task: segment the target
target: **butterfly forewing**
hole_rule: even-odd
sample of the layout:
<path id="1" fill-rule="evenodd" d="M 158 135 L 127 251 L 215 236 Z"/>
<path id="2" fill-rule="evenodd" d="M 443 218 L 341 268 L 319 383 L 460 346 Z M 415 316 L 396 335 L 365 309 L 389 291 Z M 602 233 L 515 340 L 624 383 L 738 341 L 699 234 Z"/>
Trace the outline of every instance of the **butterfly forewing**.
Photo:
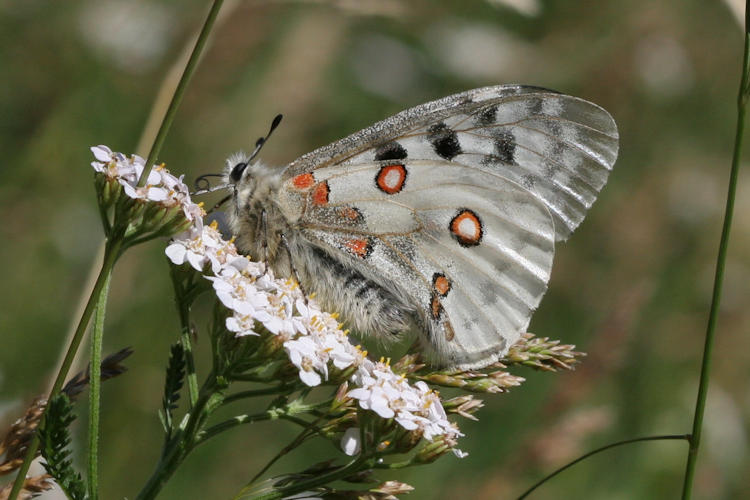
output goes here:
<path id="1" fill-rule="evenodd" d="M 341 140 L 303 156 L 290 165 L 284 176 L 290 177 L 332 165 L 357 164 L 379 160 L 426 159 L 447 160 L 493 171 L 522 185 L 546 204 L 555 221 L 556 239 L 566 239 L 580 223 L 606 181 L 617 156 L 618 135 L 615 123 L 605 110 L 587 101 L 536 87 L 516 86 L 499 86 L 472 90 L 409 109 Z"/>

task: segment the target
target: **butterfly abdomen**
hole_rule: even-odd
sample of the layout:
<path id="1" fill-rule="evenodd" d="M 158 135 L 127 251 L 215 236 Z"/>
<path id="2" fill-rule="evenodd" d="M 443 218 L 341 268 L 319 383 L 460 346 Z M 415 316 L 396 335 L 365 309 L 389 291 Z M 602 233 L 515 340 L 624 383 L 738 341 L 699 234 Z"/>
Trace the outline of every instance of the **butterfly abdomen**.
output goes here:
<path id="1" fill-rule="evenodd" d="M 310 243 L 298 239 L 295 246 L 295 264 L 307 291 L 315 293 L 319 302 L 325 307 L 340 313 L 347 326 L 362 334 L 373 336 L 382 340 L 389 340 L 410 327 L 415 309 L 401 298 L 396 289 L 387 289 L 334 256 Z"/>

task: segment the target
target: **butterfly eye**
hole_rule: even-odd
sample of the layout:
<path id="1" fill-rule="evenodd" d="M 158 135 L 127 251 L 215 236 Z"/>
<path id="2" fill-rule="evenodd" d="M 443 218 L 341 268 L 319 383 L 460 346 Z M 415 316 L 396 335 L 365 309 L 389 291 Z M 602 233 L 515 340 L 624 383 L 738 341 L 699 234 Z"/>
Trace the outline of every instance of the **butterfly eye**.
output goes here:
<path id="1" fill-rule="evenodd" d="M 230 174 L 230 178 L 232 182 L 237 183 L 241 178 L 243 173 L 247 166 L 247 162 L 240 162 L 234 166 Z"/>

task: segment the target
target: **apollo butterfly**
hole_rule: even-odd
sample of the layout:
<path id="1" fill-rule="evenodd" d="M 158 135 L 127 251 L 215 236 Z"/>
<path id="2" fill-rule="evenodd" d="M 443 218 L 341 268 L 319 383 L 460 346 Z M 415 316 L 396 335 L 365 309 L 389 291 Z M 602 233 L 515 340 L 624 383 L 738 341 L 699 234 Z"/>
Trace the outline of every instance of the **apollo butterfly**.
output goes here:
<path id="1" fill-rule="evenodd" d="M 226 180 L 233 193 L 229 217 L 238 248 L 266 261 L 278 276 L 296 275 L 307 292 L 315 292 L 323 306 L 341 313 L 355 331 L 381 338 L 393 338 L 415 326 L 426 350 L 437 364 L 464 369 L 486 366 L 505 354 L 524 332 L 548 285 L 556 241 L 565 240 L 581 222 L 605 183 L 618 153 L 618 131 L 612 118 L 604 109 L 584 100 L 537 87 L 506 85 L 472 90 L 414 107 L 301 157 L 283 168 L 271 168 L 254 161 L 254 155 L 235 155 L 228 160 Z"/>

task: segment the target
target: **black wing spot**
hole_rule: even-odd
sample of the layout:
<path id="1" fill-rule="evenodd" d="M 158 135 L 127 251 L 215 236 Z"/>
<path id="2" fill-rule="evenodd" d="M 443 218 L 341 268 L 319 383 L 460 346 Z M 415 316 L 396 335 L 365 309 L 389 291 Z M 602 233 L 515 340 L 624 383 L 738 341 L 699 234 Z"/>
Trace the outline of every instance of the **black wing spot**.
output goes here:
<path id="1" fill-rule="evenodd" d="M 386 160 L 397 160 L 406 159 L 408 155 L 407 151 L 402 145 L 395 141 L 391 141 L 377 147 L 375 154 L 375 160 L 379 161 Z"/>
<path id="2" fill-rule="evenodd" d="M 551 134 L 555 136 L 560 136 L 562 135 L 564 130 L 562 125 L 559 122 L 555 121 L 551 121 L 549 124 Z"/>
<path id="3" fill-rule="evenodd" d="M 495 156 L 502 162 L 511 165 L 515 164 L 514 156 L 516 147 L 515 138 L 511 132 L 507 131 L 500 131 L 495 135 L 494 142 Z"/>
<path id="4" fill-rule="evenodd" d="M 436 154 L 445 159 L 450 160 L 462 152 L 456 132 L 450 128 L 445 123 L 441 122 L 432 126 L 428 130 L 428 139 L 432 146 Z"/>
<path id="5" fill-rule="evenodd" d="M 521 177 L 521 185 L 525 188 L 529 190 L 533 189 L 536 183 L 536 178 L 535 176 L 530 174 L 526 174 Z"/>
<path id="6" fill-rule="evenodd" d="M 538 115 L 542 114 L 543 106 L 542 98 L 535 97 L 530 99 L 528 104 L 529 114 L 534 115 Z"/>
<path id="7" fill-rule="evenodd" d="M 493 124 L 496 122 L 497 110 L 498 109 L 497 105 L 493 105 L 484 108 L 478 112 L 475 118 L 476 124 L 479 126 L 488 126 Z"/>

